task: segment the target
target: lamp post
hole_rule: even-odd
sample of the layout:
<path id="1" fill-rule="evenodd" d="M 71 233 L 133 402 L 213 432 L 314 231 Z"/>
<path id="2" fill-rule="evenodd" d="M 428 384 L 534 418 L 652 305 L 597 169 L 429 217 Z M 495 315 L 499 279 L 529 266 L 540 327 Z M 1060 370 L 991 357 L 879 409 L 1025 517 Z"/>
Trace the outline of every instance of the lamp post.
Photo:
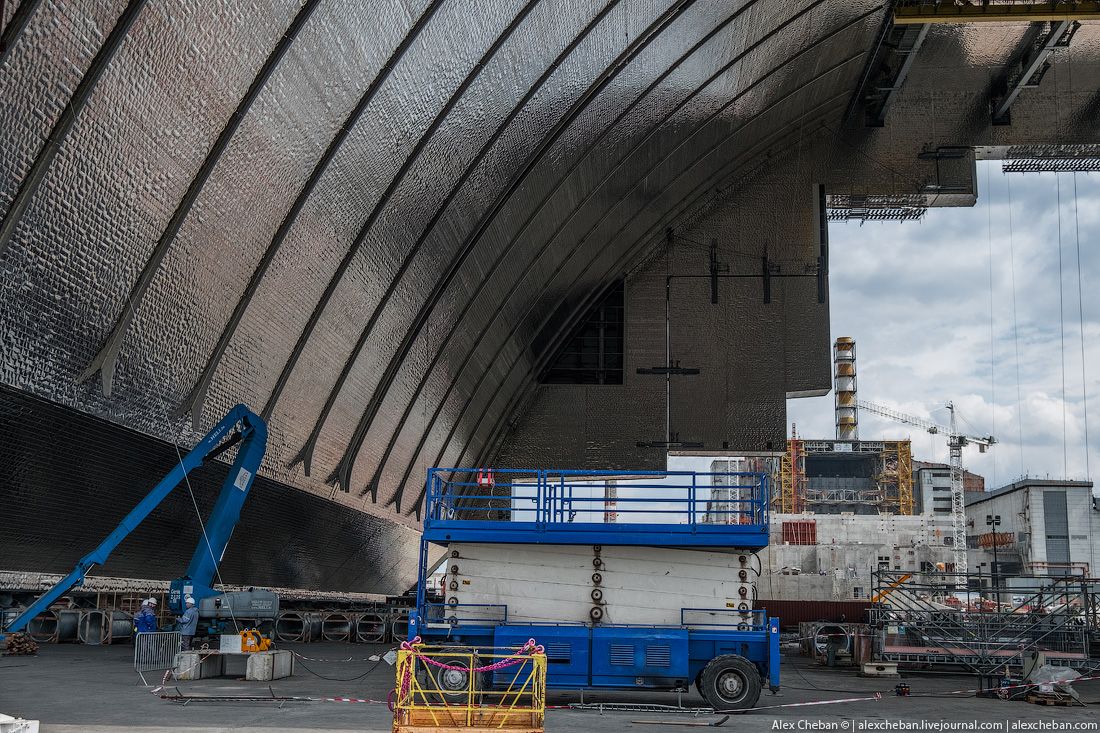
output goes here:
<path id="1" fill-rule="evenodd" d="M 993 562 L 991 570 L 992 581 L 995 593 L 996 603 L 1000 606 L 999 581 L 999 568 L 997 548 L 998 546 L 997 527 L 1001 524 L 1001 515 L 986 515 L 986 525 L 991 528 L 991 539 L 993 551 Z"/>

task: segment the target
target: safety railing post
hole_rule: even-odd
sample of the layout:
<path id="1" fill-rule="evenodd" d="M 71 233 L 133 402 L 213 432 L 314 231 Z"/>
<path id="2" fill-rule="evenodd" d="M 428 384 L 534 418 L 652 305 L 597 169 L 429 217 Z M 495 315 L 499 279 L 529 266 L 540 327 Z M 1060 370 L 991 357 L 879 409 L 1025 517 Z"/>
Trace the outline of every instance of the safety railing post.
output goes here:
<path id="1" fill-rule="evenodd" d="M 542 527 L 544 523 L 544 472 L 540 469 L 536 475 L 536 479 L 535 486 L 536 490 L 535 505 L 535 521 L 537 529 Z"/>
<path id="2" fill-rule="evenodd" d="M 696 507 L 697 485 L 697 476 L 693 472 L 692 477 L 692 483 L 689 491 L 688 512 L 689 512 L 688 523 L 691 525 L 693 533 L 695 531 L 696 521 Z"/>
<path id="3" fill-rule="evenodd" d="M 564 502 L 566 485 L 564 472 L 559 475 L 559 488 L 557 492 L 558 500 L 558 522 L 564 522 L 566 517 L 565 516 Z"/>

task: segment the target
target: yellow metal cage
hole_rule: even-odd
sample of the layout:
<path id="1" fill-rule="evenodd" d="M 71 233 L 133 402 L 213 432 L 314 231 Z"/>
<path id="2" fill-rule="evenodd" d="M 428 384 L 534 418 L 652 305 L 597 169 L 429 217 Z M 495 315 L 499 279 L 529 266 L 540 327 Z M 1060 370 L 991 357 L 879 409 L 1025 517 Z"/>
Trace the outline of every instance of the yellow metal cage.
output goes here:
<path id="1" fill-rule="evenodd" d="M 398 651 L 395 685 L 393 733 L 431 733 L 454 730 L 478 732 L 499 731 L 541 733 L 544 729 L 546 682 L 546 656 L 537 649 L 495 649 L 491 651 L 413 644 Z"/>

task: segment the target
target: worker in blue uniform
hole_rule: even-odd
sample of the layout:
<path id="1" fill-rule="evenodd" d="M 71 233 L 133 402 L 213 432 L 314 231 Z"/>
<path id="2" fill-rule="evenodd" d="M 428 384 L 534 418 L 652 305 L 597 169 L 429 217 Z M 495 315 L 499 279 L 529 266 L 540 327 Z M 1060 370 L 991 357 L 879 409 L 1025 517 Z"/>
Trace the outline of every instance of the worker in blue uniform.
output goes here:
<path id="1" fill-rule="evenodd" d="M 178 620 L 178 626 L 181 637 L 181 649 L 185 651 L 191 649 L 193 638 L 196 632 L 199 618 L 199 614 L 195 604 L 195 599 L 191 596 L 185 597 L 185 604 L 186 608 L 183 614 Z"/>
<path id="2" fill-rule="evenodd" d="M 155 610 L 156 600 L 151 597 L 143 601 L 139 613 L 134 616 L 134 620 L 135 628 L 137 633 L 157 632 L 157 620 Z"/>

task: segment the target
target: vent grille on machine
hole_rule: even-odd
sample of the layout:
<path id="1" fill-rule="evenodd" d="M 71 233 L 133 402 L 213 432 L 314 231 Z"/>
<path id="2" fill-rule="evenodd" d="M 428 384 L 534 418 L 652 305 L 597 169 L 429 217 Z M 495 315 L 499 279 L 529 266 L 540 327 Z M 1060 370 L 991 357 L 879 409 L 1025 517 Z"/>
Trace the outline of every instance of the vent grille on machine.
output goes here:
<path id="1" fill-rule="evenodd" d="M 671 667 L 671 647 L 666 645 L 655 645 L 646 647 L 646 667 Z"/>
<path id="2" fill-rule="evenodd" d="M 548 643 L 545 647 L 545 651 L 548 662 L 557 663 L 569 663 L 571 660 L 571 645 L 568 643 L 562 643 Z"/>
<path id="3" fill-rule="evenodd" d="M 631 645 L 614 644 L 610 646 L 610 664 L 620 666 L 634 666 L 634 647 Z"/>

